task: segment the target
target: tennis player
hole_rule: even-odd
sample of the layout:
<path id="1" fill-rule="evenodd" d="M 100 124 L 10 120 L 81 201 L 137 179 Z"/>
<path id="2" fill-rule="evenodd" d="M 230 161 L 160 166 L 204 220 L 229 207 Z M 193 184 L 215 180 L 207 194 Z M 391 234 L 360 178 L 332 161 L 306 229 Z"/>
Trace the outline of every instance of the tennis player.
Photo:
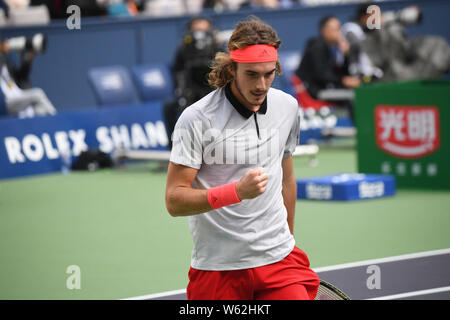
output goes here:
<path id="1" fill-rule="evenodd" d="M 315 299 L 319 284 L 319 278 L 309 266 L 309 261 L 305 253 L 297 247 L 293 236 L 296 195 L 296 181 L 294 176 L 292 154 L 298 142 L 300 116 L 297 101 L 290 95 L 270 87 L 275 77 L 281 70 L 277 50 L 281 43 L 273 29 L 256 17 L 238 23 L 228 43 L 229 53 L 217 53 L 208 82 L 218 88 L 186 109 L 178 120 L 175 127 L 166 188 L 166 206 L 171 216 L 189 216 L 190 230 L 194 241 L 187 290 L 188 299 Z"/>

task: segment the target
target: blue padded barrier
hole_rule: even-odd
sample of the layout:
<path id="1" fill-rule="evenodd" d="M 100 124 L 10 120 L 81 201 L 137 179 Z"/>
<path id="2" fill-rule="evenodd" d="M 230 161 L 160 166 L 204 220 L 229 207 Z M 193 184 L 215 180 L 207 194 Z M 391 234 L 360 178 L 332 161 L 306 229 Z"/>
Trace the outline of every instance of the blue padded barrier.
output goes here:
<path id="1" fill-rule="evenodd" d="M 314 178 L 300 179 L 297 180 L 297 199 L 337 201 L 346 201 L 370 199 L 390 196 L 394 195 L 396 190 L 395 177 L 391 175 L 359 174 L 339 174 Z"/>

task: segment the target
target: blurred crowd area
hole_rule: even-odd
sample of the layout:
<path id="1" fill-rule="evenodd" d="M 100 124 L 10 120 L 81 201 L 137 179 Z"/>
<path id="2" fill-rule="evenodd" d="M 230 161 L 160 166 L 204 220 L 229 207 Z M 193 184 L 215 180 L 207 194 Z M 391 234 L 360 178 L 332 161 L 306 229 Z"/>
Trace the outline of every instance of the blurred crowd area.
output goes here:
<path id="1" fill-rule="evenodd" d="M 303 45 L 303 50 L 280 51 L 280 60 L 283 66 L 283 72 L 274 86 L 295 96 L 301 106 L 319 109 L 323 106 L 338 106 L 347 109 L 353 121 L 353 89 L 374 82 L 388 82 L 430 79 L 448 79 L 450 72 L 450 47 L 446 38 L 433 34 L 408 35 L 407 27 L 422 24 L 423 11 L 418 5 L 409 5 L 399 10 L 383 11 L 376 4 L 380 1 L 322 0 L 134 0 L 80 0 L 76 1 L 56 0 L 0 0 L 4 14 L 3 25 L 38 24 L 47 13 L 47 19 L 67 18 L 68 9 L 75 4 L 81 11 L 81 16 L 155 16 L 192 15 L 176 51 L 174 62 L 159 67 L 168 71 L 162 74 L 170 95 L 161 99 L 164 103 L 164 115 L 170 131 L 179 115 L 187 107 L 214 89 L 206 81 L 213 60 L 217 52 L 226 50 L 232 30 L 219 30 L 205 12 L 212 9 L 216 11 L 265 8 L 286 8 L 290 6 L 347 3 L 356 3 L 354 15 L 344 22 L 334 15 L 324 15 L 311 27 L 314 32 Z M 46 53 L 47 35 L 39 33 L 32 36 L 0 38 L 0 113 L 25 117 L 55 114 L 59 108 L 53 105 L 52 92 L 35 87 L 38 83 L 31 83 L 30 76 L 35 55 Z M 29 13 L 19 13 L 28 9 Z"/>
<path id="2" fill-rule="evenodd" d="M 33 10 L 35 15 L 40 15 L 40 20 L 44 15 L 51 19 L 58 19 L 67 18 L 67 8 L 73 5 L 77 5 L 81 10 L 83 16 L 140 16 L 159 17 L 176 16 L 188 14 L 198 14 L 206 10 L 208 10 L 218 13 L 245 9 L 249 10 L 254 9 L 276 9 L 289 8 L 300 5 L 307 6 L 311 6 L 331 4 L 355 3 L 364 2 L 363 0 L 0 0 L 0 6 L 3 11 L 1 18 L 6 21 L 3 25 L 8 24 L 9 11 L 22 10 Z"/>

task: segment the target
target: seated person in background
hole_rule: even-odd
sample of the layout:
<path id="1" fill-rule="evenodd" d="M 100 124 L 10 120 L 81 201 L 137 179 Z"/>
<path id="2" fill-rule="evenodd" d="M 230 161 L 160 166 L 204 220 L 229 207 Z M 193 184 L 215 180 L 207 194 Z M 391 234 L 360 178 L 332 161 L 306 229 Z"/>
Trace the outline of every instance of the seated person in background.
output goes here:
<path id="1" fill-rule="evenodd" d="M 348 63 L 349 43 L 341 36 L 340 22 L 335 16 L 326 16 L 320 20 L 319 26 L 320 34 L 318 37 L 308 40 L 305 51 L 300 64 L 295 74 L 301 79 L 310 95 L 317 99 L 317 95 L 320 90 L 335 88 L 353 88 L 358 87 L 361 83 L 359 77 L 349 76 Z"/>
<path id="2" fill-rule="evenodd" d="M 41 88 L 30 88 L 29 73 L 30 75 L 32 61 L 34 57 L 34 52 L 30 49 L 21 52 L 21 65 L 17 68 L 9 62 L 6 55 L 9 51 L 9 47 L 7 41 L 2 40 L 0 43 L 0 87 L 3 98 L 6 104 L 7 114 L 23 117 L 32 117 L 36 115 L 52 115 L 56 113 L 56 109 L 49 100 Z"/>
<path id="3" fill-rule="evenodd" d="M 214 89 L 207 83 L 207 75 L 210 71 L 210 66 L 216 54 L 220 49 L 212 30 L 212 24 L 206 17 L 194 17 L 188 24 L 187 32 L 183 39 L 183 41 L 177 50 L 173 67 L 173 73 L 175 81 L 175 99 L 166 102 L 163 109 L 167 132 L 169 139 L 169 150 L 173 144 L 171 138 L 177 119 L 184 109 L 193 103 L 202 98 Z"/>

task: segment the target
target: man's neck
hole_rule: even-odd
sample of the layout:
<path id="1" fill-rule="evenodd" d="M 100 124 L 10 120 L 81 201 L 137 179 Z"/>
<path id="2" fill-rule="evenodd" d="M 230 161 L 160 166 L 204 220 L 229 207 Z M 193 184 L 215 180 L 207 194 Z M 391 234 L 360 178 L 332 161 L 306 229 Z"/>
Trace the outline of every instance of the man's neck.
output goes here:
<path id="1" fill-rule="evenodd" d="M 330 48 L 334 46 L 335 45 L 337 44 L 332 41 L 327 40 L 322 34 L 321 36 L 320 36 L 327 46 L 328 47 Z"/>
<path id="2" fill-rule="evenodd" d="M 253 105 L 248 102 L 246 98 L 245 98 L 236 84 L 236 81 L 232 81 L 231 86 L 231 91 L 233 95 L 237 98 L 240 103 L 248 109 L 253 112 L 257 112 L 260 108 L 262 106 L 258 105 Z"/>

